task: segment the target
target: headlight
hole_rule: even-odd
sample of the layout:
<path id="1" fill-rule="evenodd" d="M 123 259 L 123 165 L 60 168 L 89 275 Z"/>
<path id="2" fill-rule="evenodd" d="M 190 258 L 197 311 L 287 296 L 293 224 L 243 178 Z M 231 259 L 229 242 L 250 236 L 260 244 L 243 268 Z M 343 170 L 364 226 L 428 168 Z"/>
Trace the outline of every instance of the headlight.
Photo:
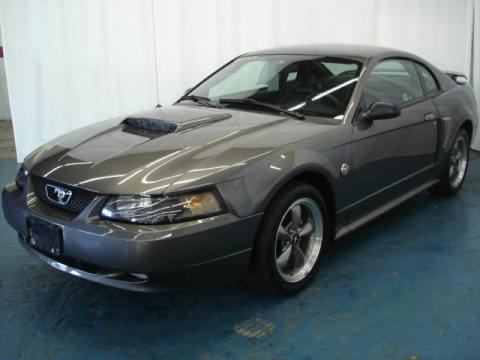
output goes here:
<path id="1" fill-rule="evenodd" d="M 15 181 L 18 188 L 22 190 L 25 187 L 28 175 L 28 171 L 25 168 L 23 164 L 22 164 L 16 176 Z"/>
<path id="2" fill-rule="evenodd" d="M 113 197 L 105 204 L 101 212 L 102 217 L 112 220 L 126 221 L 134 223 L 145 224 L 151 224 L 168 223 L 189 220 L 214 215 L 223 211 L 222 207 L 217 197 L 213 192 L 207 191 L 198 193 L 166 197 L 142 195 L 121 195 Z"/>

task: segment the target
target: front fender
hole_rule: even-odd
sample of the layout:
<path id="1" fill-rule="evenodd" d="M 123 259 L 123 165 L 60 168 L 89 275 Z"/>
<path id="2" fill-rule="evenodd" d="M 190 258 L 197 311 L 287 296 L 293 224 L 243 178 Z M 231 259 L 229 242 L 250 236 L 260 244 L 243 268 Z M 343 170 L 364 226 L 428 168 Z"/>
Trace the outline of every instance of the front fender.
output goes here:
<path id="1" fill-rule="evenodd" d="M 321 153 L 306 149 L 291 149 L 287 151 L 279 151 L 253 165 L 256 169 L 247 176 L 216 185 L 230 209 L 238 216 L 242 217 L 264 211 L 268 205 L 281 188 L 294 179 L 306 174 L 317 174 L 327 181 L 333 193 L 335 201 L 334 208 L 338 209 L 343 207 L 347 200 L 348 179 L 340 175 L 340 165 L 348 154 L 348 146 Z"/>

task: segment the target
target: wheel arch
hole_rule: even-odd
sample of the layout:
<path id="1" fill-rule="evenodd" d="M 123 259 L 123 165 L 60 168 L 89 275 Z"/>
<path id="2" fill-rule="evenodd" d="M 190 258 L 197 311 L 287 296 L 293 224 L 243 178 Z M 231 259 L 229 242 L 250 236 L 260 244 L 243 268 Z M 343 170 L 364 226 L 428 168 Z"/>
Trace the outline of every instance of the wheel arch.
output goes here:
<path id="1" fill-rule="evenodd" d="M 295 172 L 284 178 L 275 186 L 273 188 L 263 202 L 263 209 L 266 209 L 278 193 L 284 188 L 294 181 L 300 181 L 309 184 L 318 190 L 322 195 L 326 203 L 329 214 L 329 220 L 330 230 L 334 233 L 336 222 L 336 200 L 335 191 L 329 176 L 325 170 L 321 168 L 311 166 L 313 167 L 306 167 L 299 169 Z"/>
<path id="2" fill-rule="evenodd" d="M 469 136 L 470 140 L 470 143 L 473 139 L 473 122 L 469 119 L 467 119 L 461 124 L 460 129 L 465 129 L 467 132 Z"/>

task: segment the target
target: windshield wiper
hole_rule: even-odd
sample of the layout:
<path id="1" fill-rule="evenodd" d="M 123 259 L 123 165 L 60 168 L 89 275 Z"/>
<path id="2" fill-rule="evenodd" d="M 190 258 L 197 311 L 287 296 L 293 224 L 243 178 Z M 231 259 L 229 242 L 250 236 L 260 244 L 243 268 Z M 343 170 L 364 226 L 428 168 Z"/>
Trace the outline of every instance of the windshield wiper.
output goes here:
<path id="1" fill-rule="evenodd" d="M 216 108 L 217 106 L 211 102 L 209 98 L 201 96 L 191 95 L 183 95 L 178 101 L 178 102 L 186 100 L 189 100 L 200 104 L 204 106 Z"/>
<path id="2" fill-rule="evenodd" d="M 281 107 L 266 103 L 260 102 L 254 99 L 247 98 L 245 99 L 220 99 L 219 101 L 220 103 L 229 104 L 253 105 L 255 106 L 262 107 L 268 109 L 273 110 L 279 113 L 283 113 L 298 119 L 305 119 L 304 115 L 297 112 L 288 110 Z"/>

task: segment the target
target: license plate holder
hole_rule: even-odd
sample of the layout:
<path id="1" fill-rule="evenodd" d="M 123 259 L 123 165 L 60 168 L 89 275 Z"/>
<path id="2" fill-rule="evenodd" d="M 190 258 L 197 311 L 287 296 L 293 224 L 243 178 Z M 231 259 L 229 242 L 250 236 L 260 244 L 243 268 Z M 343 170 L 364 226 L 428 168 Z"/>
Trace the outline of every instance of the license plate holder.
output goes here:
<path id="1" fill-rule="evenodd" d="M 62 229 L 58 226 L 37 218 L 29 218 L 28 223 L 29 235 L 27 240 L 29 245 L 38 250 L 52 256 L 59 256 L 62 251 Z"/>

